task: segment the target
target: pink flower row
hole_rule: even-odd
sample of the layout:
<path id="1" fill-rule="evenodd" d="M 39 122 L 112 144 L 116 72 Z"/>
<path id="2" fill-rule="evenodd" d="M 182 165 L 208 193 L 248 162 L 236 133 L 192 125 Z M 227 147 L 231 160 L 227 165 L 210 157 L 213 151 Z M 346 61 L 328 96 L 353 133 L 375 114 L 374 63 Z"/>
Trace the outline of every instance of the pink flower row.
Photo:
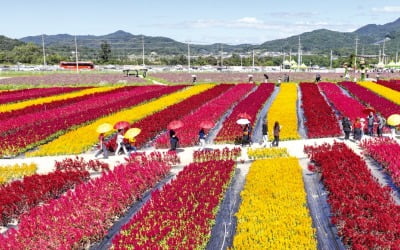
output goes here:
<path id="1" fill-rule="evenodd" d="M 394 183 L 400 188 L 400 157 L 399 159 L 400 151 L 400 146 L 397 142 L 392 139 L 384 137 L 386 138 L 376 138 L 372 140 L 366 140 L 361 143 L 361 145 L 367 155 L 371 156 L 374 159 L 381 164 L 385 171 L 386 171 L 390 174 L 392 178 Z"/>
<path id="2" fill-rule="evenodd" d="M 341 134 L 341 131 L 337 120 L 332 108 L 328 105 L 326 101 L 319 91 L 318 86 L 313 83 L 300 83 L 300 87 L 302 95 L 301 99 L 302 103 L 302 107 L 304 111 L 305 121 L 305 126 L 307 129 L 307 137 L 310 138 L 337 136 Z"/>
<path id="3" fill-rule="evenodd" d="M 203 105 L 206 101 L 214 98 L 220 95 L 229 89 L 234 85 L 222 84 L 216 86 L 201 93 L 193 96 L 169 107 L 161 111 L 151 115 L 141 120 L 131 124 L 131 127 L 136 127 L 141 128 L 141 132 L 136 138 L 135 146 L 139 147 L 143 146 L 147 142 L 151 140 L 158 134 L 166 129 L 168 125 L 171 121 L 180 119 L 190 113 L 194 110 Z"/>
<path id="4" fill-rule="evenodd" d="M 85 171 L 69 171 L 65 172 L 58 171 L 44 175 L 35 174 L 35 175 L 25 177 L 21 180 L 14 181 L 10 183 L 0 187 L 0 225 L 5 225 L 13 219 L 19 219 L 20 215 L 27 212 L 32 208 L 43 202 L 45 202 L 56 198 L 69 189 L 73 188 L 77 184 L 81 183 L 89 179 L 89 172 Z"/>
<path id="5" fill-rule="evenodd" d="M 395 204 L 391 196 L 391 187 L 381 187 L 371 174 L 366 164 L 361 157 L 356 154 L 344 144 L 335 142 L 333 145 L 325 144 L 321 146 L 306 146 L 305 150 L 308 154 L 311 160 L 315 165 L 314 169 L 321 172 L 321 179 L 329 192 L 328 201 L 331 207 L 332 213 L 331 221 L 338 228 L 339 236 L 343 237 L 343 242 L 353 249 L 397 249 L 400 244 L 400 206 Z"/>
<path id="6" fill-rule="evenodd" d="M 177 176 L 173 181 L 167 184 L 160 190 L 153 192 L 150 200 L 145 205 L 122 229 L 119 235 L 116 236 L 113 241 L 113 249 L 124 249 L 128 248 L 137 249 L 196 249 L 205 248 L 207 242 L 210 236 L 212 226 L 214 223 L 219 204 L 224 195 L 226 188 L 232 177 L 235 165 L 233 161 L 211 161 L 202 163 L 193 163 L 185 167 Z"/>
<path id="7" fill-rule="evenodd" d="M 105 98 L 100 100 L 96 98 L 87 101 L 53 110 L 39 114 L 28 115 L 19 119 L 17 124 L 21 124 L 21 127 L 12 127 L 15 122 L 7 122 L 0 124 L 0 130 L 4 132 L 0 137 L 2 143 L 0 146 L 0 156 L 6 152 L 9 154 L 15 154 L 40 144 L 51 138 L 51 136 L 62 134 L 66 131 L 76 126 L 123 109 L 175 91 L 183 88 L 183 86 L 163 87 L 156 87 L 151 86 L 141 88 L 137 91 L 128 92 L 126 95 L 114 95 L 112 99 Z"/>
<path id="8" fill-rule="evenodd" d="M 349 92 L 366 105 L 373 107 L 376 111 L 381 113 L 386 118 L 391 115 L 400 113 L 400 106 L 388 100 L 357 84 L 353 82 L 341 82 L 339 84 L 346 88 Z"/>
<path id="9" fill-rule="evenodd" d="M 221 150 L 220 149 L 208 150 L 197 150 L 193 152 L 193 161 L 196 162 L 214 161 L 217 160 L 233 160 L 235 161 L 241 154 L 241 149 L 240 147 L 236 147 L 232 149 L 226 147 Z"/>
<path id="10" fill-rule="evenodd" d="M 182 118 L 181 120 L 185 126 L 175 130 L 178 137 L 180 146 L 192 146 L 196 144 L 198 140 L 198 133 L 200 129 L 200 123 L 203 121 L 210 121 L 216 123 L 227 110 L 238 101 L 252 89 L 256 86 L 252 84 L 238 84 L 221 95 L 209 101 L 198 109 L 192 113 Z M 156 141 L 156 147 L 168 147 L 169 143 L 169 134 L 166 132 L 159 137 Z"/>
<path id="11" fill-rule="evenodd" d="M 352 97 L 345 95 L 339 86 L 335 84 L 327 82 L 323 82 L 318 84 L 319 88 L 321 89 L 327 98 L 336 109 L 344 116 L 349 118 L 353 123 L 358 117 L 360 118 L 364 116 L 363 109 L 364 111 L 365 107 Z"/>
<path id="12" fill-rule="evenodd" d="M 125 86 L 127 87 L 118 88 L 110 91 L 90 94 L 77 97 L 54 101 L 50 103 L 46 103 L 35 105 L 29 106 L 22 109 L 14 110 L 8 112 L 4 112 L 0 113 L 0 120 L 6 120 L 11 118 L 15 118 L 22 115 L 31 114 L 39 112 L 42 112 L 74 104 L 75 103 L 87 100 L 89 98 L 96 98 L 94 97 L 100 98 L 107 97 L 107 95 L 114 93 L 122 93 L 128 91 L 133 90 L 138 87 L 130 86 Z"/>
<path id="13" fill-rule="evenodd" d="M 270 83 L 262 84 L 252 93 L 238 104 L 224 122 L 221 129 L 216 136 L 215 141 L 224 142 L 234 142 L 239 135 L 241 137 L 243 132 L 241 126 L 236 123 L 239 118 L 239 114 L 244 113 L 248 114 L 251 118 L 251 123 L 254 125 L 256 121 L 257 114 L 271 95 L 274 89 L 274 84 Z"/>
<path id="14" fill-rule="evenodd" d="M 121 216 L 129 205 L 136 201 L 144 191 L 155 185 L 158 181 L 166 175 L 170 167 L 164 163 L 152 161 L 144 164 L 132 163 L 115 167 L 113 171 L 105 172 L 101 177 L 92 180 L 87 183 L 76 186 L 75 191 L 69 191 L 63 196 L 58 199 L 53 200 L 43 206 L 36 207 L 26 214 L 22 215 L 18 229 L 11 229 L 7 231 L 5 235 L 0 235 L 0 249 L 78 249 L 85 248 L 91 243 L 98 241 L 103 238 L 108 229 L 112 224 L 116 217 Z"/>
<path id="15" fill-rule="evenodd" d="M 89 87 L 53 87 L 49 88 L 38 88 L 26 89 L 10 91 L 2 92 L 0 94 L 0 104 L 15 102 L 21 101 L 24 100 L 37 98 L 66 93 L 87 89 Z"/>

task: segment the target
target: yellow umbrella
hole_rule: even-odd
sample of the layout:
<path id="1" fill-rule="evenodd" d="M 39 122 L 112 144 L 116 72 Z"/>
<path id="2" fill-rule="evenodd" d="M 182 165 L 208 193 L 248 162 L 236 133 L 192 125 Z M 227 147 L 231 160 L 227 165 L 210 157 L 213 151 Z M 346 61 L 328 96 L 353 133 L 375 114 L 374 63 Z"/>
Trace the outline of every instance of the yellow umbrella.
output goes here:
<path id="1" fill-rule="evenodd" d="M 96 130 L 97 133 L 105 133 L 110 131 L 114 128 L 113 127 L 111 124 L 107 123 L 102 123 L 104 124 L 99 125 Z"/>
<path id="2" fill-rule="evenodd" d="M 124 138 L 130 139 L 133 138 L 139 134 L 140 134 L 141 130 L 142 129 L 136 128 L 129 128 L 131 129 L 127 130 L 124 136 Z"/>
<path id="3" fill-rule="evenodd" d="M 396 126 L 400 124 L 400 114 L 394 114 L 390 116 L 389 116 L 387 120 L 387 124 L 391 126 Z"/>

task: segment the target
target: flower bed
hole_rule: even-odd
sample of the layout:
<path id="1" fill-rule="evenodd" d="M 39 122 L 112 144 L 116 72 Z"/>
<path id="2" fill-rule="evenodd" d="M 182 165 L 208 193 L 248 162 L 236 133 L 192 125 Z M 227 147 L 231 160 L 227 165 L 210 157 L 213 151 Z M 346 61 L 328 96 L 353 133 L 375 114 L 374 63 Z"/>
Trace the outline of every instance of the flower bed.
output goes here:
<path id="1" fill-rule="evenodd" d="M 267 100 L 271 95 L 274 89 L 274 84 L 270 83 L 266 84 L 261 84 L 256 90 L 243 100 L 235 106 L 232 112 L 226 119 L 223 124 L 221 129 L 214 140 L 215 142 L 232 143 L 236 141 L 238 137 L 241 138 L 243 133 L 242 127 L 235 122 L 239 119 L 239 114 L 243 113 L 247 113 L 251 118 L 251 122 L 253 126 L 255 125 L 257 116 L 260 111 Z"/>
<path id="2" fill-rule="evenodd" d="M 342 90 L 335 84 L 327 82 L 323 82 L 318 84 L 318 86 L 323 92 L 327 98 L 331 103 L 343 116 L 348 117 L 351 121 L 355 121 L 357 117 L 362 117 L 366 115 L 362 111 L 366 108 L 356 100 L 344 94 Z"/>
<path id="3" fill-rule="evenodd" d="M 1 93 L 0 98 L 0 104 L 2 104 L 21 101 L 24 100 L 44 97 L 53 95 L 57 95 L 81 90 L 88 88 L 89 87 L 52 87 L 50 88 L 40 88 L 26 89 L 11 91 L 5 91 Z"/>
<path id="4" fill-rule="evenodd" d="M 341 135 L 341 131 L 338 122 L 334 113 L 331 107 L 327 103 L 324 98 L 320 93 L 317 85 L 313 83 L 300 83 L 300 87 L 302 94 L 301 101 L 302 99 L 302 107 L 304 111 L 305 121 L 305 126 L 307 129 L 307 138 L 313 138 L 328 137 L 337 136 Z"/>
<path id="5" fill-rule="evenodd" d="M 56 172 L 43 175 L 34 174 L 34 175 L 25 177 L 20 181 L 15 181 L 0 187 L 0 225 L 5 225 L 13 219 L 18 219 L 20 215 L 26 212 L 41 203 L 46 202 L 58 197 L 64 192 L 78 184 L 89 179 L 89 173 L 86 171 L 72 171 L 64 172 L 56 171 Z"/>
<path id="6" fill-rule="evenodd" d="M 362 141 L 361 145 L 364 150 L 365 154 L 368 155 L 380 163 L 384 170 L 389 173 L 394 183 L 400 188 L 400 157 L 399 159 L 400 151 L 400 146 L 395 140 L 385 137 L 383 138 L 377 138 L 370 140 L 366 140 Z"/>
<path id="7" fill-rule="evenodd" d="M 63 100 L 91 94 L 102 92 L 107 92 L 119 87 L 100 87 L 98 88 L 86 88 L 82 90 L 71 93 L 66 93 L 58 95 L 39 98 L 31 100 L 21 101 L 21 102 L 5 104 L 0 106 L 0 112 L 7 112 L 22 109 L 30 106 L 43 104 L 47 103 L 51 103 L 55 101 Z"/>
<path id="8" fill-rule="evenodd" d="M 289 155 L 287 148 L 277 148 L 273 147 L 275 148 L 254 148 L 256 149 L 250 148 L 247 151 L 247 153 L 249 158 L 254 160 L 254 159 L 273 158 L 284 157 L 288 157 Z"/>
<path id="9" fill-rule="evenodd" d="M 26 176 L 33 175 L 37 170 L 37 165 L 33 163 L 29 164 L 24 163 L 20 165 L 16 164 L 12 165 L 0 166 L 0 185 L 14 179 L 20 178 Z"/>
<path id="10" fill-rule="evenodd" d="M 235 147 L 231 149 L 230 149 L 226 147 L 221 150 L 220 149 L 206 150 L 195 150 L 193 153 L 193 162 L 197 162 L 197 163 L 209 161 L 224 160 L 233 160 L 235 161 L 241 154 L 241 148 L 239 147 Z"/>
<path id="11" fill-rule="evenodd" d="M 372 91 L 397 104 L 398 105 L 400 105 L 400 93 L 397 91 L 390 88 L 388 88 L 379 84 L 377 84 L 373 82 L 357 82 L 359 85 Z"/>
<path id="12" fill-rule="evenodd" d="M 175 130 L 176 133 L 179 139 L 179 146 L 191 146 L 195 145 L 198 141 L 198 134 L 200 129 L 199 124 L 203 121 L 210 121 L 216 123 L 227 110 L 233 105 L 237 102 L 252 89 L 256 85 L 250 84 L 238 84 L 221 95 L 216 98 L 209 101 L 198 109 L 192 113 L 182 118 L 181 120 L 185 126 Z M 169 147 L 169 134 L 170 133 L 166 132 L 157 139 L 155 143 L 156 147 L 160 148 L 164 148 Z"/>
<path id="13" fill-rule="evenodd" d="M 308 210 L 305 204 L 307 203 L 302 176 L 301 168 L 296 158 L 276 158 L 272 159 L 258 160 L 251 165 L 249 172 L 246 177 L 245 185 L 241 193 L 242 202 L 236 215 L 238 223 L 233 242 L 233 249 L 245 249 L 251 246 L 256 246 L 260 249 L 317 249 L 317 243 L 315 239 L 315 230 L 312 226 L 312 220 Z"/>
<path id="14" fill-rule="evenodd" d="M 164 162 L 170 165 L 176 165 L 180 163 L 180 159 L 176 152 L 177 151 L 165 151 L 167 152 L 152 151 L 148 156 L 145 152 L 134 152 L 130 154 L 128 158 L 125 158 L 126 162 L 131 163 L 146 163 L 150 161 Z"/>
<path id="15" fill-rule="evenodd" d="M 68 73 L 58 74 L 52 74 L 36 76 L 27 76 L 15 77 L 4 79 L 0 79 L 0 85 L 19 85 L 23 84 L 34 85 L 70 85 L 93 84 L 102 84 L 109 83 L 107 84 L 126 83 L 146 83 L 146 80 L 138 77 L 127 77 L 121 73 L 117 74 L 107 74 L 103 73 L 99 74 L 91 73 L 85 73 L 81 72 L 80 74 L 69 72 Z"/>
<path id="16" fill-rule="evenodd" d="M 400 81 L 398 80 L 391 80 L 387 81 L 383 80 L 378 80 L 377 83 L 378 84 L 394 90 L 399 91 L 400 91 Z"/>
<path id="17" fill-rule="evenodd" d="M 95 131 L 98 126 L 104 123 L 114 124 L 119 121 L 123 120 L 132 121 L 137 121 L 160 110 L 167 108 L 169 106 L 182 101 L 187 98 L 200 93 L 214 86 L 215 85 L 199 85 L 187 88 L 181 91 L 174 93 L 171 92 L 182 89 L 183 86 L 174 86 L 163 89 L 163 94 L 172 93 L 172 94 L 167 95 L 132 108 L 115 113 L 97 120 L 96 121 L 77 130 L 68 132 L 49 143 L 43 146 L 36 151 L 28 155 L 34 155 L 38 156 L 43 155 L 72 154 L 80 153 L 88 149 L 97 142 L 98 139 Z"/>
<path id="18" fill-rule="evenodd" d="M 393 114 L 400 113 L 400 106 L 382 97 L 363 87 L 353 82 L 342 82 L 338 83 L 347 89 L 347 90 L 359 100 L 366 105 L 373 107 L 376 111 L 381 113 L 386 118 Z"/>
<path id="19" fill-rule="evenodd" d="M 83 184 L 76 186 L 75 191 L 70 191 L 58 199 L 54 200 L 43 206 L 35 207 L 28 213 L 22 216 L 17 229 L 10 229 L 4 235 L 0 235 L 0 249 L 78 249 L 87 248 L 91 243 L 101 240 L 115 219 L 123 214 L 127 207 L 137 200 L 143 192 L 153 186 L 168 173 L 170 167 L 164 163 L 156 162 L 152 161 L 145 164 L 131 163 L 115 167 L 113 171 L 106 172 L 100 177 Z"/>
<path id="20" fill-rule="evenodd" d="M 160 190 L 154 191 L 150 199 L 142 208 L 122 229 L 119 235 L 114 238 L 112 248 L 117 249 L 129 248 L 136 249 L 203 249 L 207 244 L 220 202 L 232 177 L 235 165 L 233 161 L 210 161 L 202 163 L 193 163 L 185 167 L 177 176 L 174 180 L 167 184 Z"/>
<path id="21" fill-rule="evenodd" d="M 60 161 L 55 160 L 55 167 L 56 171 L 91 171 L 89 170 L 96 171 L 110 171 L 109 164 L 102 162 L 98 160 L 90 160 L 86 162 L 82 157 L 80 157 L 76 156 L 73 160 L 73 158 L 65 158 L 64 160 Z"/>
<path id="22" fill-rule="evenodd" d="M 91 93 L 86 95 L 60 100 L 55 101 L 48 103 L 44 103 L 30 106 L 20 109 L 0 113 L 0 120 L 4 120 L 17 117 L 22 115 L 31 114 L 57 108 L 62 107 L 73 104 L 77 102 L 83 101 L 89 98 L 97 97 L 98 98 L 107 98 L 107 95 L 114 93 L 122 93 L 128 91 L 133 90 L 138 87 L 128 86 L 114 89 L 104 92 L 99 92 Z"/>
<path id="23" fill-rule="evenodd" d="M 382 187 L 371 174 L 370 170 L 360 156 L 356 154 L 344 144 L 335 142 L 333 145 L 325 144 L 321 146 L 308 146 L 304 148 L 311 160 L 315 165 L 313 168 L 317 171 L 321 172 L 321 178 L 329 194 L 328 198 L 328 202 L 331 207 L 332 214 L 331 221 L 338 228 L 339 236 L 343 237 L 343 241 L 349 248 L 356 249 L 395 249 L 399 247 L 400 223 L 400 206 L 395 204 L 391 195 L 391 187 Z"/>
<path id="24" fill-rule="evenodd" d="M 174 120 L 178 120 L 192 112 L 205 103 L 205 100 L 209 100 L 214 98 L 220 95 L 226 91 L 233 87 L 233 85 L 223 84 L 214 87 L 203 92 L 193 96 L 183 101 L 173 105 L 167 108 L 138 121 L 131 124 L 131 127 L 137 127 L 142 129 L 141 133 L 136 137 L 135 145 L 139 147 L 143 146 L 147 142 L 154 138 L 158 134 L 166 129 L 168 125 L 168 123 Z"/>
<path id="25" fill-rule="evenodd" d="M 110 94 L 106 99 L 90 98 L 86 101 L 82 101 L 68 106 L 31 115 L 26 115 L 0 123 L 0 131 L 4 133 L 0 135 L 0 140 L 4 141 L 0 147 L 0 151 L 12 155 L 19 153 L 48 141 L 55 137 L 60 135 L 68 131 L 76 129 L 79 125 L 87 123 L 93 120 L 120 110 L 160 96 L 173 90 L 165 87 L 156 87 L 151 86 L 144 87 L 139 90 L 123 94 L 119 93 Z M 15 124 L 22 124 L 16 128 Z M 26 135 L 30 135 L 28 138 Z"/>
<path id="26" fill-rule="evenodd" d="M 297 104 L 297 85 L 290 83 L 280 84 L 280 90 L 269 110 L 267 115 L 267 119 L 269 132 L 269 139 L 272 140 L 273 138 L 273 129 L 275 121 L 279 122 L 281 126 L 280 138 L 281 140 L 296 139 L 300 139 L 300 136 L 298 132 Z"/>

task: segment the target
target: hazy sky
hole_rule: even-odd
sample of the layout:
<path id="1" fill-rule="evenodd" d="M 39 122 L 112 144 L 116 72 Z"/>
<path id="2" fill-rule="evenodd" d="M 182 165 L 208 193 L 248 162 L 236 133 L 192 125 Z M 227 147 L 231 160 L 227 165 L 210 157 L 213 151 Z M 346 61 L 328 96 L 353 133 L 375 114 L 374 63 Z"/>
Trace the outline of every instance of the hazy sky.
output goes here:
<path id="1" fill-rule="evenodd" d="M 400 17 L 400 0 L 394 0 L 311 0 L 307 1 L 291 0 L 244 0 L 240 1 L 214 0 L 185 1 L 179 0 L 162 1 L 106 0 L 77 0 L 55 1 L 46 0 L 34 1 L 29 0 L 5 1 L 0 4 L 0 34 L 13 38 L 21 38 L 27 36 L 44 34 L 53 35 L 57 34 L 86 35 L 103 35 L 122 30 L 136 35 L 141 34 L 151 36 L 166 36 L 181 42 L 190 41 L 198 44 L 220 42 L 231 44 L 248 43 L 257 44 L 274 39 L 286 37 L 321 28 L 344 32 L 353 31 L 360 27 L 370 23 L 383 24 L 394 21 Z"/>

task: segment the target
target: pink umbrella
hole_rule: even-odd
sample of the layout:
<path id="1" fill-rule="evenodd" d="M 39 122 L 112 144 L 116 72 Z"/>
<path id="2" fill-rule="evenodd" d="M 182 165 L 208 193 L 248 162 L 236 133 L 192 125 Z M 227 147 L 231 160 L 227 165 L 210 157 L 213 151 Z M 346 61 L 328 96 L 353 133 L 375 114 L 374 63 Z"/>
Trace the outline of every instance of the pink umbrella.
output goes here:
<path id="1" fill-rule="evenodd" d="M 168 125 L 167 128 L 170 129 L 177 129 L 182 127 L 183 126 L 183 122 L 179 120 L 173 120 L 175 121 L 171 121 Z"/>
<path id="2" fill-rule="evenodd" d="M 252 118 L 250 115 L 245 112 L 238 114 L 238 118 L 246 119 L 251 120 Z"/>
<path id="3" fill-rule="evenodd" d="M 126 121 L 120 121 L 116 123 L 115 123 L 113 128 L 118 130 L 123 129 L 125 129 L 129 127 L 130 125 L 130 123 Z"/>
<path id="4" fill-rule="evenodd" d="M 214 127 L 215 126 L 214 122 L 210 121 L 202 121 L 199 125 L 200 127 L 206 129 L 210 129 Z"/>

